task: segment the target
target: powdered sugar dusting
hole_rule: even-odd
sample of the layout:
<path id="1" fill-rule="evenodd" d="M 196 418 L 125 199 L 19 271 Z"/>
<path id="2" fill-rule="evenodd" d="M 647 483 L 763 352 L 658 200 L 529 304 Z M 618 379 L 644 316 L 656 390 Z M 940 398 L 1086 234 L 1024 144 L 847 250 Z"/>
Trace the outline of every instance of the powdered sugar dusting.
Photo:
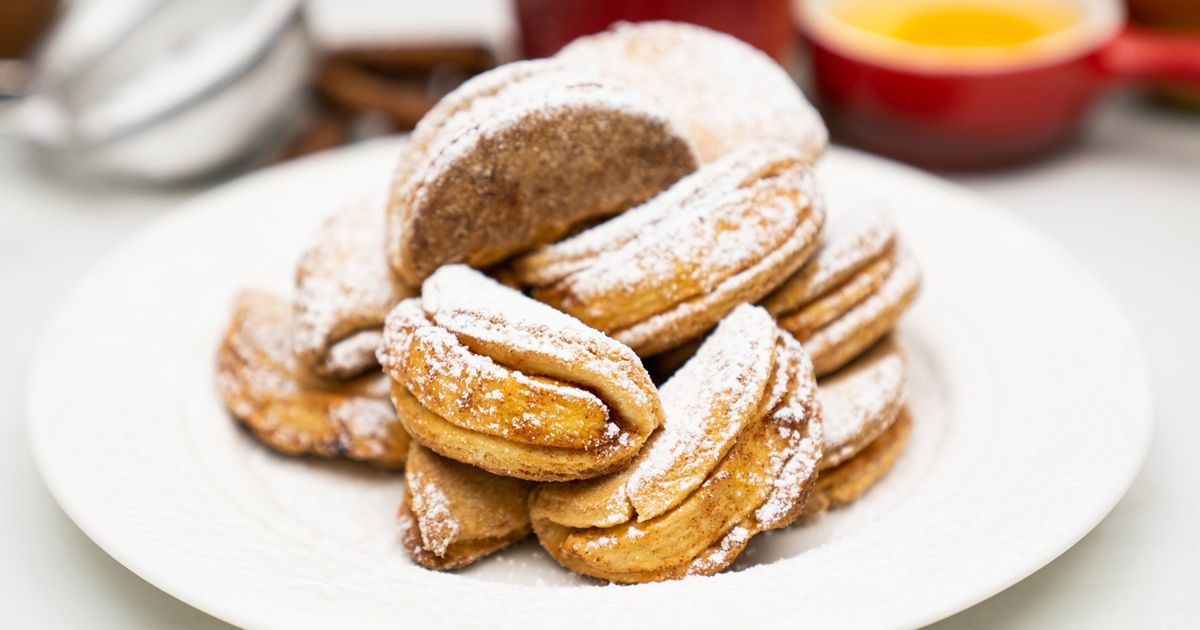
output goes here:
<path id="1" fill-rule="evenodd" d="M 767 498 L 754 512 L 759 529 L 766 530 L 786 526 L 796 517 L 815 477 L 818 462 L 822 455 L 822 425 L 815 398 L 816 388 L 811 361 L 798 342 L 787 334 L 780 334 L 778 361 L 775 382 L 783 385 L 784 394 L 776 399 L 767 419 L 782 446 L 772 451 L 768 471 L 764 471 L 772 480 Z"/>
<path id="2" fill-rule="evenodd" d="M 903 402 L 907 383 L 907 371 L 905 362 L 898 350 L 890 347 L 863 357 L 846 369 L 821 384 L 819 396 L 822 406 L 825 429 L 825 449 L 827 458 L 836 463 L 848 459 L 885 429 L 898 412 Z"/>
<path id="3" fill-rule="evenodd" d="M 524 296 L 463 265 L 449 265 L 441 268 L 424 283 L 422 295 L 423 309 L 434 323 L 498 357 L 519 358 L 522 364 L 535 367 L 539 374 L 554 378 L 565 378 L 598 392 L 604 401 L 615 408 L 620 422 L 643 439 L 660 423 L 661 411 L 648 374 L 630 349 L 568 315 Z"/>
<path id="4" fill-rule="evenodd" d="M 387 434 L 380 428 L 397 422 L 386 392 L 387 377 L 381 373 L 348 381 L 336 381 L 315 376 L 299 366 L 291 347 L 290 304 L 276 296 L 265 292 L 245 291 L 237 298 L 234 317 L 224 342 L 218 351 L 217 382 L 222 397 L 238 419 L 251 428 L 259 439 L 276 450 L 290 454 L 309 453 L 328 457 L 345 456 L 393 469 L 403 463 L 407 435 L 400 430 Z"/>
<path id="5" fill-rule="evenodd" d="M 785 148 L 753 146 L 731 156 L 728 161 L 761 175 L 756 178 L 729 177 L 724 162 L 715 163 L 684 179 L 685 199 L 679 200 L 670 194 L 663 204 L 684 203 L 660 209 L 655 199 L 644 205 L 650 214 L 663 217 L 651 226 L 643 225 L 618 248 L 594 259 L 591 265 L 562 280 L 562 290 L 569 295 L 570 309 L 586 320 L 608 316 L 612 327 L 621 327 L 641 319 L 637 296 L 650 291 L 666 304 L 707 292 L 779 248 L 810 214 L 810 190 L 806 189 L 804 173 L 796 166 L 796 155 Z M 633 306 L 607 313 L 620 303 Z M 774 175 L 767 170 L 773 166 L 784 171 Z M 580 240 L 591 240 L 593 235 L 585 233 Z M 753 170 L 747 163 L 759 162 Z"/>
<path id="6" fill-rule="evenodd" d="M 881 256 L 896 242 L 896 228 L 891 216 L 876 204 L 859 210 L 831 223 L 816 254 L 797 273 L 763 301 L 763 305 L 774 316 L 802 307 L 829 291 L 874 260 Z"/>
<path id="7" fill-rule="evenodd" d="M 809 484 L 814 480 L 822 454 L 822 437 L 820 420 L 812 419 L 802 429 L 780 426 L 775 429 L 790 443 L 790 457 L 785 457 L 781 454 L 773 457 L 772 465 L 776 472 L 768 498 L 755 512 L 755 519 L 764 530 L 788 526 L 797 514 L 809 490 Z"/>
<path id="8" fill-rule="evenodd" d="M 806 171 L 801 188 L 810 192 L 811 213 L 787 239 L 755 263 L 726 279 L 709 291 L 621 330 L 612 332 L 614 338 L 635 348 L 644 355 L 654 354 L 671 348 L 709 329 L 734 306 L 743 302 L 755 302 L 781 278 L 795 271 L 804 261 L 824 222 L 825 210 L 823 198 L 816 189 L 810 172 Z M 674 331 L 674 337 L 666 335 L 667 331 Z"/>
<path id="9" fill-rule="evenodd" d="M 609 76 L 629 83 L 655 97 L 687 132 L 705 161 L 711 161 L 743 144 L 757 140 L 779 139 L 801 150 L 807 163 L 814 162 L 829 142 L 823 122 L 787 73 L 765 54 L 732 37 L 700 27 L 670 22 L 652 22 L 636 24 L 619 24 L 610 31 L 576 40 L 555 57 L 570 67 Z"/>
<path id="10" fill-rule="evenodd" d="M 731 564 L 748 542 L 754 532 L 742 525 L 737 525 L 728 532 L 715 544 L 694 559 L 688 569 L 688 573 L 692 575 L 710 575 L 723 569 Z"/>
<path id="11" fill-rule="evenodd" d="M 536 284 L 553 281 L 533 294 L 612 334 L 644 356 L 660 352 L 706 332 L 741 302 L 755 302 L 800 266 L 810 252 L 824 221 L 824 205 L 810 170 L 800 165 L 796 151 L 778 144 L 760 143 L 744 147 L 677 183 L 665 193 L 615 219 L 559 244 L 545 248 L 515 263 L 518 277 Z"/>
<path id="12" fill-rule="evenodd" d="M 410 469 L 407 479 L 412 507 L 425 549 L 440 557 L 444 556 L 448 548 L 457 538 L 463 527 L 454 515 L 449 499 L 431 480 L 427 480 L 422 472 Z"/>
<path id="13" fill-rule="evenodd" d="M 920 282 L 920 270 L 915 260 L 906 252 L 902 250 L 897 253 L 897 260 L 892 272 L 877 291 L 856 305 L 842 316 L 819 330 L 803 343 L 811 355 L 818 356 L 827 352 L 872 322 L 879 319 L 887 312 L 898 307 L 913 295 Z"/>
<path id="14" fill-rule="evenodd" d="M 530 299 L 513 289 L 492 281 L 482 274 L 463 265 L 451 265 L 441 268 L 423 284 L 422 303 L 424 311 L 438 324 L 455 331 L 474 334 L 478 330 L 497 335 L 497 341 L 516 346 L 536 346 L 564 361 L 576 358 L 574 345 L 604 344 L 620 348 L 602 333 L 585 325 L 577 319 L 542 303 Z M 632 353 L 627 353 L 628 358 L 636 360 Z"/>
<path id="15" fill-rule="evenodd" d="M 419 179 L 425 177 L 424 172 L 431 145 L 438 140 L 440 131 L 447 123 L 461 112 L 468 110 L 476 100 L 494 95 L 513 81 L 544 69 L 549 63 L 543 60 L 511 62 L 472 77 L 440 100 L 420 119 L 410 136 L 413 159 L 400 159 L 390 185 L 391 194 L 386 221 L 388 253 L 398 265 L 406 259 L 400 252 L 402 244 L 411 233 L 413 217 L 412 206 L 407 203 L 407 196 Z"/>
<path id="16" fill-rule="evenodd" d="M 617 296 L 618 300 L 631 295 L 645 284 L 664 286 L 669 300 L 674 287 L 685 297 L 709 292 L 726 279 L 760 260 L 765 253 L 777 249 L 778 239 L 794 232 L 800 220 L 791 201 L 777 198 L 762 199 L 754 189 L 724 200 L 730 204 L 711 214 L 698 215 L 693 223 L 687 225 L 682 221 L 669 221 L 664 226 L 663 240 L 648 249 L 626 249 L 607 258 L 602 264 L 570 280 L 576 301 L 585 304 L 603 296 Z M 753 207 L 756 216 L 749 220 L 732 219 L 726 214 L 736 206 Z M 673 228 L 693 228 L 670 237 L 665 233 Z"/>
<path id="17" fill-rule="evenodd" d="M 514 266 L 522 283 L 543 287 L 596 263 L 601 256 L 628 249 L 638 249 L 659 234 L 679 235 L 671 228 L 658 228 L 661 223 L 680 214 L 711 214 L 714 206 L 728 201 L 721 196 L 751 185 L 755 182 L 800 161 L 799 153 L 785 145 L 769 141 L 747 145 L 677 182 L 670 188 L 643 204 L 597 226 L 566 240 L 543 247 L 517 260 Z"/>
<path id="18" fill-rule="evenodd" d="M 638 511 L 639 520 L 650 518 L 675 505 L 701 484 L 732 445 L 746 423 L 755 419 L 763 398 L 773 363 L 774 348 L 778 332 L 768 314 L 760 308 L 743 305 L 728 316 L 701 346 L 694 357 L 659 389 L 666 417 L 662 432 L 639 458 L 628 485 L 631 499 Z"/>
<path id="19" fill-rule="evenodd" d="M 711 521 L 733 523 L 731 529 L 707 542 L 709 546 L 681 567 L 646 567 L 646 571 L 684 572 L 691 575 L 710 575 L 727 567 L 756 533 L 788 525 L 798 516 L 812 488 L 821 454 L 821 427 L 817 407 L 812 362 L 797 341 L 774 326 L 768 313 L 759 307 L 741 305 L 723 321 L 684 367 L 661 388 L 668 421 L 626 472 L 603 484 L 603 492 L 617 494 L 626 489 L 635 507 L 636 521 L 627 512 L 619 522 L 599 526 L 570 525 L 580 531 L 574 551 L 584 551 L 582 560 L 601 577 L 609 577 L 601 562 L 626 563 L 626 554 L 643 553 L 638 540 L 653 530 L 655 539 L 645 544 L 666 545 L 654 516 L 673 508 L 697 490 L 714 488 L 731 502 L 697 507 Z M 725 453 L 715 457 L 715 464 L 731 461 L 724 469 L 714 472 L 715 465 L 702 465 L 697 476 L 687 474 L 694 461 L 705 461 L 724 438 L 738 442 L 736 459 Z M 710 413 L 723 417 L 745 411 L 753 425 L 730 436 L 724 424 L 706 431 Z M 653 491 L 682 489 L 664 502 L 651 493 L 647 499 L 635 495 L 640 482 Z M 681 478 L 698 480 L 691 486 L 675 483 Z M 757 386 L 745 380 L 746 375 L 759 375 Z M 589 495 L 585 504 L 602 503 Z M 556 498 L 556 502 L 569 502 L 569 496 Z M 645 502 L 659 512 L 642 509 Z M 611 556 L 618 549 L 621 557 Z"/>
<path id="20" fill-rule="evenodd" d="M 382 331 L 373 329 L 360 331 L 349 336 L 334 344 L 329 348 L 327 360 L 325 362 L 325 370 L 332 374 L 352 374 L 360 371 L 375 362 L 375 352 L 382 338 Z"/>
<path id="21" fill-rule="evenodd" d="M 591 551 L 602 549 L 614 546 L 618 541 L 615 536 L 607 535 L 597 537 L 587 540 L 583 547 Z"/>
<path id="22" fill-rule="evenodd" d="M 339 403 L 330 409 L 330 418 L 343 429 L 343 442 L 357 441 L 365 445 L 369 456 L 382 455 L 386 449 L 385 443 L 392 428 L 398 421 L 391 403 L 386 400 L 356 397 Z M 344 449 L 349 450 L 350 444 L 343 444 Z"/>
<path id="23" fill-rule="evenodd" d="M 348 206 L 332 217 L 322 226 L 313 243 L 301 256 L 297 269 L 294 302 L 293 348 L 301 362 L 319 372 L 339 377 L 351 376 L 362 371 L 374 363 L 374 349 L 370 344 L 378 342 L 378 337 L 357 337 L 360 331 L 380 327 L 388 310 L 409 293 L 393 275 L 386 259 L 383 240 L 384 200 L 377 195 Z"/>
<path id="24" fill-rule="evenodd" d="M 237 373 L 223 372 L 218 376 L 223 390 L 232 392 L 244 388 L 249 398 L 263 399 L 300 393 L 302 387 L 295 377 L 297 366 L 291 351 L 291 329 L 288 323 L 289 316 L 285 302 L 273 295 L 246 291 L 237 298 L 234 321 L 237 328 L 228 341 L 237 355 L 244 358 Z M 243 400 L 239 408 L 232 409 L 237 415 L 245 417 L 254 411 Z"/>
<path id="25" fill-rule="evenodd" d="M 621 84 L 546 65 L 542 71 L 530 73 L 498 90 L 479 94 L 452 115 L 443 119 L 437 132 L 428 142 L 425 154 L 428 158 L 422 169 L 413 172 L 407 186 L 413 196 L 405 202 L 408 207 L 422 206 L 432 183 L 442 178 L 452 166 L 474 151 L 479 143 L 488 141 L 531 120 L 552 118 L 567 112 L 589 108 L 623 112 L 654 121 L 666 128 L 673 128 L 673 124 L 661 107 L 646 96 Z"/>
<path id="26" fill-rule="evenodd" d="M 505 65 L 471 80 L 449 95 L 424 117 L 412 136 L 419 159 L 401 165 L 395 176 L 388 224 L 391 261 L 402 276 L 414 283 L 423 280 L 442 263 L 464 261 L 480 267 L 561 235 L 580 222 L 615 213 L 642 201 L 696 167 L 695 155 L 682 133 L 657 103 L 622 83 L 564 68 L 554 61 L 542 60 Z"/>
<path id="27" fill-rule="evenodd" d="M 416 299 L 404 301 L 389 316 L 379 360 L 391 376 L 403 384 L 426 406 L 446 419 L 466 428 L 510 439 L 526 440 L 538 435 L 538 441 L 556 445 L 599 446 L 601 440 L 613 434 L 613 423 L 607 422 L 608 410 L 604 403 L 592 393 L 569 384 L 536 377 L 499 364 L 490 357 L 472 352 L 449 331 L 430 322 Z M 536 409 L 528 408 L 523 414 L 513 415 L 507 397 L 494 395 L 501 383 L 507 382 L 519 392 L 540 392 L 543 404 Z M 564 408 L 558 405 L 567 405 L 566 409 L 586 410 L 605 423 L 599 434 L 586 435 L 588 426 L 581 421 L 568 429 L 558 426 L 556 420 Z M 410 351 L 422 355 L 421 370 L 409 369 L 403 359 Z M 539 415 L 543 410 L 553 416 Z"/>

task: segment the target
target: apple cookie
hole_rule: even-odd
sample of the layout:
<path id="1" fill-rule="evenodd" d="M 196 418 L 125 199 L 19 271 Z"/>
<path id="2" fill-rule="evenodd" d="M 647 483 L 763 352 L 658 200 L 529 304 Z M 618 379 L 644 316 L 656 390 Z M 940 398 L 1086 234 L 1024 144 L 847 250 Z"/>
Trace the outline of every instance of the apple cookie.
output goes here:
<path id="1" fill-rule="evenodd" d="M 449 264 L 424 282 L 420 297 L 401 302 L 388 317 L 378 358 L 392 381 L 392 397 L 402 423 L 418 442 L 442 455 L 498 474 L 536 481 L 559 481 L 599 476 L 625 466 L 663 420 L 661 404 L 648 374 L 632 350 L 569 316 L 533 300 L 465 266 Z"/>
<path id="2" fill-rule="evenodd" d="M 319 375 L 341 379 L 354 377 L 378 366 L 375 356 L 386 314 L 401 300 L 412 295 L 413 291 L 401 283 L 388 264 L 384 248 L 385 198 L 373 197 L 352 203 L 326 221 L 322 226 L 313 242 L 303 253 L 297 267 L 295 281 L 293 346 L 300 365 Z"/>
<path id="3" fill-rule="evenodd" d="M 562 49 L 554 58 L 570 67 L 627 82 L 658 100 L 695 145 L 703 162 L 713 161 L 743 145 L 759 141 L 780 141 L 795 149 L 806 164 L 814 164 L 828 146 L 828 133 L 822 120 L 788 73 L 766 54 L 731 36 L 691 24 L 667 22 L 619 23 L 606 32 L 579 38 Z"/>
<path id="4" fill-rule="evenodd" d="M 782 144 L 758 143 L 746 146 L 688 176 L 649 202 L 566 240 L 539 249 L 514 261 L 515 278 L 524 286 L 532 288 L 532 295 L 629 345 L 641 356 L 653 355 L 705 334 L 739 304 L 759 300 L 799 268 L 815 249 L 824 219 L 824 206 L 812 175 L 797 152 Z"/>
<path id="5" fill-rule="evenodd" d="M 696 157 L 690 144 L 660 106 L 643 94 L 616 81 L 565 70 L 548 60 L 508 64 L 472 79 L 441 100 L 420 122 L 411 136 L 410 148 L 394 176 L 388 211 L 388 242 L 390 262 L 403 281 L 416 286 L 443 264 L 461 262 L 484 268 L 514 254 L 557 239 L 586 222 L 621 212 L 644 201 L 696 168 Z"/>
<path id="6" fill-rule="evenodd" d="M 555 559 L 572 571 L 617 582 L 645 582 L 716 573 L 728 566 L 756 533 L 790 525 L 800 514 L 812 489 L 822 451 L 821 422 L 815 398 L 815 381 L 807 355 L 796 341 L 777 327 L 763 309 L 743 304 L 721 322 L 696 353 L 660 390 L 666 417 L 665 424 L 627 469 L 600 479 L 540 486 L 530 497 L 531 518 L 540 542 Z"/>
<path id="7" fill-rule="evenodd" d="M 448 570 L 462 567 L 525 538 L 531 530 L 528 514 L 527 499 L 531 483 L 513 478 L 496 476 L 481 469 L 445 458 L 413 442 L 410 448 L 405 474 L 406 490 L 399 516 L 401 542 L 410 556 L 419 564 L 429 569 Z"/>
<path id="8" fill-rule="evenodd" d="M 813 258 L 762 302 L 763 306 L 777 318 L 779 325 L 801 341 L 812 357 L 818 377 L 833 372 L 855 358 L 894 328 L 902 314 L 911 306 L 919 291 L 922 276 L 915 259 L 899 244 L 893 220 L 880 209 L 872 207 L 832 222 L 820 248 Z"/>
<path id="9" fill-rule="evenodd" d="M 217 354 L 216 379 L 219 392 L 230 412 L 262 442 L 275 450 L 288 455 L 308 454 L 326 457 L 344 456 L 385 468 L 402 467 L 408 451 L 409 437 L 397 420 L 387 396 L 387 380 L 381 373 L 344 381 L 325 379 L 310 373 L 299 365 L 292 351 L 292 308 L 285 300 L 264 292 L 245 291 L 236 298 L 233 316 Z"/>

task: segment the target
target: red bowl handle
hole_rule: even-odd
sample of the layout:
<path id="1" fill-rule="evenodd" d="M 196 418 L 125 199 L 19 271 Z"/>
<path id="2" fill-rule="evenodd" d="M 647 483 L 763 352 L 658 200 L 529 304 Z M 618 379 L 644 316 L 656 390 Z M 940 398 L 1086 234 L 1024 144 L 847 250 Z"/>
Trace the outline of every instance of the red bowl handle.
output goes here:
<path id="1" fill-rule="evenodd" d="M 1169 34 L 1161 31 L 1132 27 L 1128 27 L 1099 51 L 1098 61 L 1103 72 L 1118 80 L 1143 81 L 1163 81 L 1200 85 L 1200 36 Z"/>

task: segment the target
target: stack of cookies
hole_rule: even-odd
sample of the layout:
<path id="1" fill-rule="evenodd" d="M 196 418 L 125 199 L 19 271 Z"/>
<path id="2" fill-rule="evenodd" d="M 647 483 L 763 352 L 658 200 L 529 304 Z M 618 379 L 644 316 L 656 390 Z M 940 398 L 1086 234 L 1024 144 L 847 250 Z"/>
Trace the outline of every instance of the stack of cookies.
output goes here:
<path id="1" fill-rule="evenodd" d="M 550 556 L 571 571 L 615 582 L 644 582 L 716 573 L 729 566 L 757 533 L 802 523 L 857 499 L 889 471 L 903 449 L 913 421 L 906 408 L 907 364 L 890 332 L 919 292 L 920 272 L 882 208 L 842 214 L 831 226 L 813 168 L 828 143 L 823 123 L 787 74 L 764 55 L 728 36 L 680 23 L 625 25 L 575 42 L 553 58 L 509 64 L 475 77 L 437 103 L 405 141 L 388 192 L 348 204 L 328 220 L 299 260 L 292 300 L 250 290 L 239 297 L 217 360 L 217 384 L 232 414 L 266 445 L 286 454 L 349 458 L 404 471 L 405 491 L 399 510 L 402 544 L 416 562 L 431 569 L 455 569 L 534 534 Z"/>

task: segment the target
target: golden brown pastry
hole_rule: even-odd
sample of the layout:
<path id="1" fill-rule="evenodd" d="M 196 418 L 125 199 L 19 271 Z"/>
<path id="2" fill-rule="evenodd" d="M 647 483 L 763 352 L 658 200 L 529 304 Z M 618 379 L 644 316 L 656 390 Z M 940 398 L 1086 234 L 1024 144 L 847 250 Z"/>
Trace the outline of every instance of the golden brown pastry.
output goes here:
<path id="1" fill-rule="evenodd" d="M 825 510 L 841 507 L 858 499 L 875 485 L 893 468 L 908 440 L 912 426 L 911 412 L 904 407 L 893 423 L 877 438 L 855 456 L 834 467 L 821 471 L 810 503 L 805 510 L 805 516 L 811 516 Z"/>
<path id="2" fill-rule="evenodd" d="M 821 471 L 813 497 L 805 511 L 810 517 L 828 508 L 840 507 L 860 497 L 891 470 L 904 446 L 911 428 L 911 416 L 904 406 L 907 400 L 908 370 L 906 361 L 897 343 L 889 336 L 846 367 L 819 382 L 818 398 L 822 411 L 824 442 Z"/>
<path id="3" fill-rule="evenodd" d="M 915 260 L 897 241 L 895 227 L 890 217 L 877 208 L 870 208 L 833 223 L 816 255 L 793 276 L 763 300 L 762 305 L 778 319 L 779 325 L 801 341 L 812 357 L 817 375 L 822 376 L 836 370 L 856 357 L 892 330 L 919 292 L 921 273 Z"/>
<path id="4" fill-rule="evenodd" d="M 395 174 L 388 213 L 388 242 L 390 262 L 404 281 L 415 286 L 444 263 L 463 262 L 476 267 L 488 266 L 518 252 L 554 240 L 585 222 L 620 212 L 643 201 L 695 169 L 696 159 L 690 144 L 657 103 L 618 82 L 560 68 L 548 61 L 510 63 L 470 80 L 443 99 L 422 119 L 411 136 L 411 148 Z"/>
<path id="5" fill-rule="evenodd" d="M 266 292 L 246 291 L 237 297 L 232 320 L 217 355 L 216 378 L 219 392 L 233 415 L 261 441 L 277 451 L 291 455 L 345 456 L 387 468 L 402 467 L 408 450 L 409 440 L 387 399 L 387 379 L 381 373 L 346 381 L 331 381 L 312 375 L 299 366 L 292 351 L 291 307 L 283 300 Z"/>
<path id="6" fill-rule="evenodd" d="M 581 479 L 606 474 L 627 464 L 662 420 L 662 407 L 647 373 L 632 350 L 573 318 L 526 297 L 465 266 L 452 264 L 439 270 L 423 283 L 421 297 L 404 301 L 389 314 L 379 355 L 381 364 L 392 379 L 392 397 L 402 423 L 418 442 L 442 455 L 501 475 L 540 481 Z"/>
<path id="7" fill-rule="evenodd" d="M 626 470 L 599 479 L 541 486 L 530 497 L 531 518 L 540 542 L 555 559 L 572 571 L 617 582 L 645 582 L 716 573 L 729 565 L 755 533 L 790 525 L 799 515 L 813 487 L 822 448 L 821 423 L 815 400 L 815 382 L 807 356 L 793 337 L 778 329 L 763 309 L 742 304 L 723 320 L 694 356 L 660 390 L 667 422 Z"/>
<path id="8" fill-rule="evenodd" d="M 303 367 L 325 377 L 343 379 L 359 375 L 378 366 L 374 351 L 379 344 L 384 317 L 400 299 L 413 295 L 413 291 L 401 283 L 388 264 L 384 248 L 385 198 L 375 196 L 351 204 L 325 222 L 313 242 L 302 255 L 297 268 L 295 282 L 293 346 L 298 360 Z"/>
<path id="9" fill-rule="evenodd" d="M 706 333 L 738 304 L 759 300 L 800 267 L 816 247 L 825 212 L 812 175 L 796 151 L 782 144 L 756 143 L 745 146 L 691 174 L 649 202 L 564 241 L 541 248 L 513 262 L 514 275 L 523 285 L 534 287 L 532 295 L 613 336 L 644 356 L 662 352 Z"/>
<path id="10" fill-rule="evenodd" d="M 619 23 L 606 32 L 577 39 L 558 53 L 554 59 L 573 68 L 625 81 L 658 100 L 694 143 L 703 161 L 712 161 L 747 143 L 768 140 L 783 142 L 799 152 L 804 162 L 812 165 L 828 145 L 828 134 L 822 120 L 789 75 L 767 55 L 733 37 L 698 26 L 674 22 L 646 22 L 635 24 Z"/>
<path id="11" fill-rule="evenodd" d="M 406 490 L 399 516 L 401 543 L 416 562 L 430 569 L 448 570 L 462 567 L 528 536 L 531 530 L 526 499 L 532 484 L 522 480 L 497 476 L 475 467 L 442 457 L 414 442 L 411 446 L 405 471 Z"/>
<path id="12" fill-rule="evenodd" d="M 821 465 L 822 470 L 836 466 L 855 456 L 888 429 L 896 419 L 907 401 L 908 369 L 906 361 L 897 343 L 889 336 L 846 367 L 819 382 L 818 396 L 823 412 L 824 455 Z"/>

